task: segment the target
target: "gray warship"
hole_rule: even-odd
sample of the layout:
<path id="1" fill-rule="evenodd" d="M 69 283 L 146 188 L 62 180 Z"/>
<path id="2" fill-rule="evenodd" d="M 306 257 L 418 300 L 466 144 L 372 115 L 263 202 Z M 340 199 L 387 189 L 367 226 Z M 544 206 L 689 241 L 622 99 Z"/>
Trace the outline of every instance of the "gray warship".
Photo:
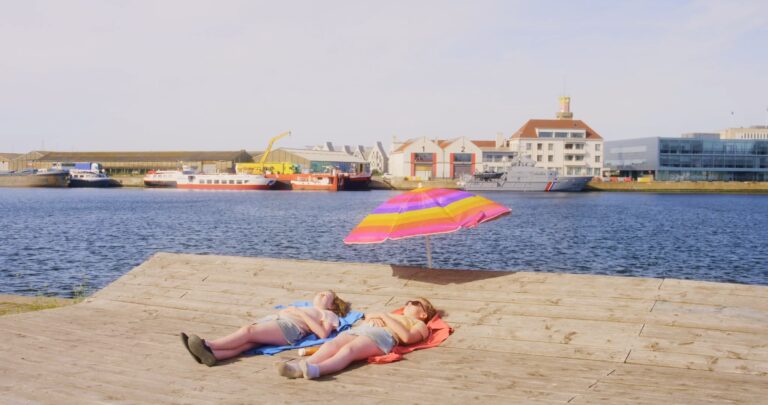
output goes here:
<path id="1" fill-rule="evenodd" d="M 592 178 L 591 176 L 560 176 L 556 170 L 536 167 L 533 160 L 523 157 L 516 157 L 493 171 L 486 171 L 462 177 L 458 184 L 463 190 L 470 191 L 539 191 L 543 192 L 558 191 L 576 192 L 581 191 Z"/>

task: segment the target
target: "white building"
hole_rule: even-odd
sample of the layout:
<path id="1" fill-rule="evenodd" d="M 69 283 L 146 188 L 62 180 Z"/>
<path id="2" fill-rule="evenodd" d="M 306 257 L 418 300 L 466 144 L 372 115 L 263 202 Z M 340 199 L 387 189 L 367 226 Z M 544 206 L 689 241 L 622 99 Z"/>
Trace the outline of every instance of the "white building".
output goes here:
<path id="1" fill-rule="evenodd" d="M 381 174 L 389 173 L 389 157 L 386 151 L 383 146 L 382 142 L 378 141 L 373 148 L 369 149 L 364 159 L 369 163 L 371 171 L 376 171 Z"/>
<path id="2" fill-rule="evenodd" d="M 524 156 L 528 157 L 536 162 L 536 166 L 556 170 L 562 175 L 601 176 L 603 164 L 603 138 L 581 120 L 574 120 L 569 105 L 570 97 L 561 97 L 561 110 L 557 115 L 559 119 L 532 119 L 525 123 L 509 140 L 509 146 L 510 150 Z"/>
<path id="3" fill-rule="evenodd" d="M 721 132 L 720 137 L 722 139 L 740 139 L 753 140 L 760 139 L 764 140 L 768 139 L 768 126 L 752 126 L 745 128 L 728 128 Z"/>
<path id="4" fill-rule="evenodd" d="M 396 177 L 406 177 L 424 180 L 436 178 L 459 178 L 464 174 L 471 174 L 482 169 L 482 161 L 483 151 L 478 143 L 482 144 L 495 141 L 473 141 L 463 137 L 446 140 L 432 140 L 425 137 L 420 137 L 401 142 L 393 141 L 394 150 L 389 154 L 389 173 Z"/>

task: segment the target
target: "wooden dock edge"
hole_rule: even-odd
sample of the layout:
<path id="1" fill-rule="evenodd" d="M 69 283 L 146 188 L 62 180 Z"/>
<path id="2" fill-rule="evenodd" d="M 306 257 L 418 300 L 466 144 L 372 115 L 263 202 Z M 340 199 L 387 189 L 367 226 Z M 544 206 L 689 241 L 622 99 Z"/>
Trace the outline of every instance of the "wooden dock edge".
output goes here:
<path id="1" fill-rule="evenodd" d="M 5 403 L 105 403 L 295 403 L 329 401 L 336 403 L 451 403 L 470 402 L 513 403 L 710 403 L 760 403 L 768 394 L 768 287 L 680 280 L 525 272 L 446 270 L 358 263 L 158 253 L 81 303 L 60 308 L 0 317 L 0 393 Z M 427 296 L 456 330 L 442 346 L 409 354 L 404 361 L 386 365 L 361 365 L 317 381 L 287 380 L 275 374 L 272 365 L 276 358 L 264 356 L 245 357 L 211 368 L 196 364 L 179 343 L 179 330 L 215 338 L 270 312 L 274 305 L 309 298 L 313 292 L 332 288 L 361 311 L 390 310 L 413 296 Z M 295 352 L 284 352 L 278 358 L 295 357 Z"/>

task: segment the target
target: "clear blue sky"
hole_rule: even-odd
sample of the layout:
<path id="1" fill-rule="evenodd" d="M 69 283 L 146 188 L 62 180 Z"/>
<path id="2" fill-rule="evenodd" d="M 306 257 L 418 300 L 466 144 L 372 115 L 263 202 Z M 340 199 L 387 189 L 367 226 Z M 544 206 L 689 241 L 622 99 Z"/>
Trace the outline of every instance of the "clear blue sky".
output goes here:
<path id="1" fill-rule="evenodd" d="M 25 152 L 35 149 L 70 151 L 115 150 L 260 150 L 270 137 L 288 129 L 294 133 L 278 145 L 300 147 L 328 140 L 341 144 L 369 144 L 413 137 L 493 139 L 498 131 L 508 137 L 529 118 L 553 118 L 561 93 L 570 94 L 575 117 L 584 120 L 608 140 L 650 136 L 674 136 L 691 131 L 717 131 L 730 126 L 766 125 L 768 121 L 768 7 L 767 1 L 545 1 L 102 1 L 58 1 L 0 0 L 0 152 Z"/>

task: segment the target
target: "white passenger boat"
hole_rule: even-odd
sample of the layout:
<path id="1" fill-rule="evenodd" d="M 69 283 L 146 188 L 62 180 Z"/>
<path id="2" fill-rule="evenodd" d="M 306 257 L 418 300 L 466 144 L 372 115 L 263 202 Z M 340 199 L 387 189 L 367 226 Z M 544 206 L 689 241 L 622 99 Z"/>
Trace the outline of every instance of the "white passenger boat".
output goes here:
<path id="1" fill-rule="evenodd" d="M 220 173 L 210 174 L 193 172 L 184 170 L 186 171 L 157 171 L 149 172 L 144 178 L 144 184 L 148 187 L 173 187 L 183 189 L 224 190 L 262 190 L 269 189 L 275 184 L 276 180 L 271 178 L 266 178 L 262 175 L 246 174 L 238 174 Z"/>

